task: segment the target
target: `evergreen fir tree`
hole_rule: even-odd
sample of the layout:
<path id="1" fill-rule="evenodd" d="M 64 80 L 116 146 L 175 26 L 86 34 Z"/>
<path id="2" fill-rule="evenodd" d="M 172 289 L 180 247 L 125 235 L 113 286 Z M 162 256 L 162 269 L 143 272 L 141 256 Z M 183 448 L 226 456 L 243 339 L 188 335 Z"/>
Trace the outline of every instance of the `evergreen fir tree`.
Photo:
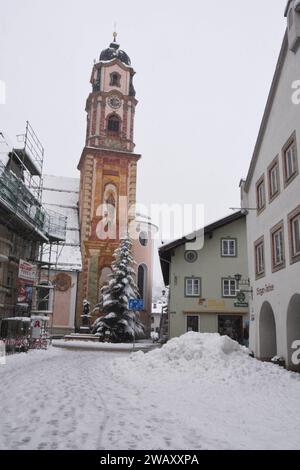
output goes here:
<path id="1" fill-rule="evenodd" d="M 139 312 L 129 311 L 128 306 L 129 299 L 140 297 L 138 289 L 135 280 L 135 272 L 133 268 L 134 262 L 132 254 L 132 242 L 128 237 L 121 241 L 120 245 L 115 251 L 113 256 L 114 260 L 112 264 L 112 274 L 109 275 L 108 283 L 100 290 L 100 302 L 95 308 L 105 315 L 97 319 L 92 327 L 92 332 L 98 334 L 103 341 L 106 338 L 114 342 L 122 342 L 131 341 L 144 337 L 144 329 L 143 325 L 139 319 Z"/>

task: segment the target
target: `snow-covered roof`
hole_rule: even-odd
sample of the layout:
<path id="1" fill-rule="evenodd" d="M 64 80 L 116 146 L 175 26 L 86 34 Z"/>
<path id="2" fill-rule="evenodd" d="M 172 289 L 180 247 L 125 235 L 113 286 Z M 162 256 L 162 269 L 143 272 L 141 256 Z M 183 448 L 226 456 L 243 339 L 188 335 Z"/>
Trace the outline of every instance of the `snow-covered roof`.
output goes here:
<path id="1" fill-rule="evenodd" d="M 67 225 L 66 242 L 59 250 L 57 269 L 71 271 L 78 271 L 82 269 L 82 263 L 80 246 L 79 225 L 78 203 L 79 193 L 79 187 L 80 183 L 79 178 L 74 178 L 48 175 L 44 175 L 43 180 L 43 190 L 42 201 L 46 210 L 49 209 L 66 216 L 67 218 Z M 56 253 L 53 253 L 52 262 L 55 262 Z M 45 253 L 45 261 L 48 261 L 47 253 Z"/>

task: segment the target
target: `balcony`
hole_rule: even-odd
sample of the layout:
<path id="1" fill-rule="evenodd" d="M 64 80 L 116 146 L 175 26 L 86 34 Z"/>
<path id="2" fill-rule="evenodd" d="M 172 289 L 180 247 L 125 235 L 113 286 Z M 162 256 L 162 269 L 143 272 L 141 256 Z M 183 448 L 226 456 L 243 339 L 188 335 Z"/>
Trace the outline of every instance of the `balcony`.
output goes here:
<path id="1" fill-rule="evenodd" d="M 43 242 L 56 241 L 64 241 L 66 236 L 66 217 L 60 215 L 49 211 L 47 213 L 36 198 L 20 178 L 6 168 L 0 160 L 0 220 L 10 229 L 22 236 L 27 236 L 32 240 Z"/>

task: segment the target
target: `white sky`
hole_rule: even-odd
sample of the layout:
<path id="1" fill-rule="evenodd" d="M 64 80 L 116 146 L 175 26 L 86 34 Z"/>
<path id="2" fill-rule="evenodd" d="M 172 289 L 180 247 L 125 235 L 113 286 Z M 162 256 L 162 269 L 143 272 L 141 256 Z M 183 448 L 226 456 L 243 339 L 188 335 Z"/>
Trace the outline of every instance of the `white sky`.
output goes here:
<path id="1" fill-rule="evenodd" d="M 0 131 L 4 131 L 12 140 L 25 129 L 25 120 L 30 121 L 45 147 L 45 173 L 75 177 L 79 175 L 76 168 L 84 144 L 86 123 L 85 102 L 90 90 L 89 80 L 94 58 L 111 42 L 114 21 L 118 26 L 118 41 L 128 54 L 137 73 L 134 81 L 139 103 L 136 114 L 135 129 L 136 151 L 143 154 L 138 170 L 138 201 L 146 203 L 201 203 L 205 205 L 206 224 L 229 213 L 229 207 L 240 205 L 238 184 L 241 178 L 246 176 L 286 25 L 284 10 L 287 0 L 154 0 L 150 2 L 134 0 L 75 0 L 2 0 L 0 14 L 0 79 L 6 82 L 6 105 L 0 105 Z"/>

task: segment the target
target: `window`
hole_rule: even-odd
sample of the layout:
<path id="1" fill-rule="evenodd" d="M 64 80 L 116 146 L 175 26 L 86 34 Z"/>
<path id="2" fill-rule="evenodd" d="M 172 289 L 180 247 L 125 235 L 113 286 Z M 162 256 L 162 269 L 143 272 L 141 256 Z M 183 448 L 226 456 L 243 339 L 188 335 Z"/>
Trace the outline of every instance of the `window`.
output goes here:
<path id="1" fill-rule="evenodd" d="M 140 298 L 144 300 L 144 310 L 146 310 L 146 304 L 147 284 L 147 268 L 144 264 L 140 264 L 138 268 L 138 272 L 137 281 Z"/>
<path id="2" fill-rule="evenodd" d="M 242 344 L 243 338 L 243 319 L 241 316 L 233 315 L 218 315 L 218 331 L 220 335 L 225 335 L 238 342 Z"/>
<path id="3" fill-rule="evenodd" d="M 268 170 L 269 182 L 269 198 L 270 202 L 279 194 L 280 190 L 280 185 L 279 166 L 279 162 L 278 157 L 276 157 L 270 166 Z"/>
<path id="4" fill-rule="evenodd" d="M 297 217 L 292 220 L 292 236 L 293 256 L 295 256 L 300 255 L 300 215 L 297 216 Z"/>
<path id="5" fill-rule="evenodd" d="M 7 274 L 7 287 L 10 288 L 12 287 L 13 283 L 13 273 L 12 271 L 8 271 Z"/>
<path id="6" fill-rule="evenodd" d="M 188 297 L 199 297 L 201 294 L 201 279 L 199 278 L 186 278 L 185 281 L 185 296 Z"/>
<path id="7" fill-rule="evenodd" d="M 120 119 L 117 115 L 113 115 L 109 117 L 107 127 L 108 131 L 112 133 L 119 133 L 120 127 Z"/>
<path id="8" fill-rule="evenodd" d="M 266 203 L 265 190 L 265 184 L 264 175 L 258 182 L 256 186 L 257 196 L 257 209 L 258 213 L 262 211 L 265 207 Z"/>
<path id="9" fill-rule="evenodd" d="M 298 172 L 297 150 L 296 143 L 295 135 L 294 133 L 285 146 L 283 150 L 283 165 L 284 173 L 285 187 L 297 176 Z"/>
<path id="10" fill-rule="evenodd" d="M 256 278 L 259 278 L 264 276 L 265 272 L 265 268 L 264 247 L 264 239 L 262 236 L 262 238 L 258 240 L 255 244 L 255 264 Z"/>
<path id="11" fill-rule="evenodd" d="M 199 315 L 188 315 L 186 319 L 186 331 L 188 332 L 192 331 L 197 332 L 199 332 Z"/>
<path id="12" fill-rule="evenodd" d="M 190 263 L 193 263 L 197 261 L 198 256 L 196 251 L 185 251 L 184 256 L 185 260 Z"/>
<path id="13" fill-rule="evenodd" d="M 221 255 L 224 257 L 236 257 L 236 247 L 237 243 L 236 239 L 222 239 L 221 242 Z"/>
<path id="14" fill-rule="evenodd" d="M 222 282 L 222 293 L 223 297 L 236 297 L 237 289 L 237 281 L 234 279 L 223 279 Z"/>
<path id="15" fill-rule="evenodd" d="M 289 225 L 289 235 L 290 255 L 290 260 L 291 264 L 293 264 L 300 261 L 300 205 L 294 211 L 290 213 L 288 217 Z"/>
<path id="16" fill-rule="evenodd" d="M 37 311 L 43 312 L 50 311 L 48 312 L 53 312 L 53 287 L 51 282 L 49 281 L 41 281 L 39 285 L 37 287 L 36 285 L 37 293 L 36 291 L 37 297 Z"/>
<path id="17" fill-rule="evenodd" d="M 110 86 L 113 86 L 120 87 L 120 80 L 121 76 L 116 72 L 114 72 L 110 74 Z"/>
<path id="18" fill-rule="evenodd" d="M 141 232 L 139 236 L 139 241 L 142 246 L 145 247 L 148 245 L 148 234 L 145 232 Z"/>
<path id="19" fill-rule="evenodd" d="M 283 222 L 281 222 L 271 230 L 271 236 L 272 258 L 272 268 L 273 272 L 284 267 L 285 265 L 285 256 L 284 237 L 284 233 Z"/>

